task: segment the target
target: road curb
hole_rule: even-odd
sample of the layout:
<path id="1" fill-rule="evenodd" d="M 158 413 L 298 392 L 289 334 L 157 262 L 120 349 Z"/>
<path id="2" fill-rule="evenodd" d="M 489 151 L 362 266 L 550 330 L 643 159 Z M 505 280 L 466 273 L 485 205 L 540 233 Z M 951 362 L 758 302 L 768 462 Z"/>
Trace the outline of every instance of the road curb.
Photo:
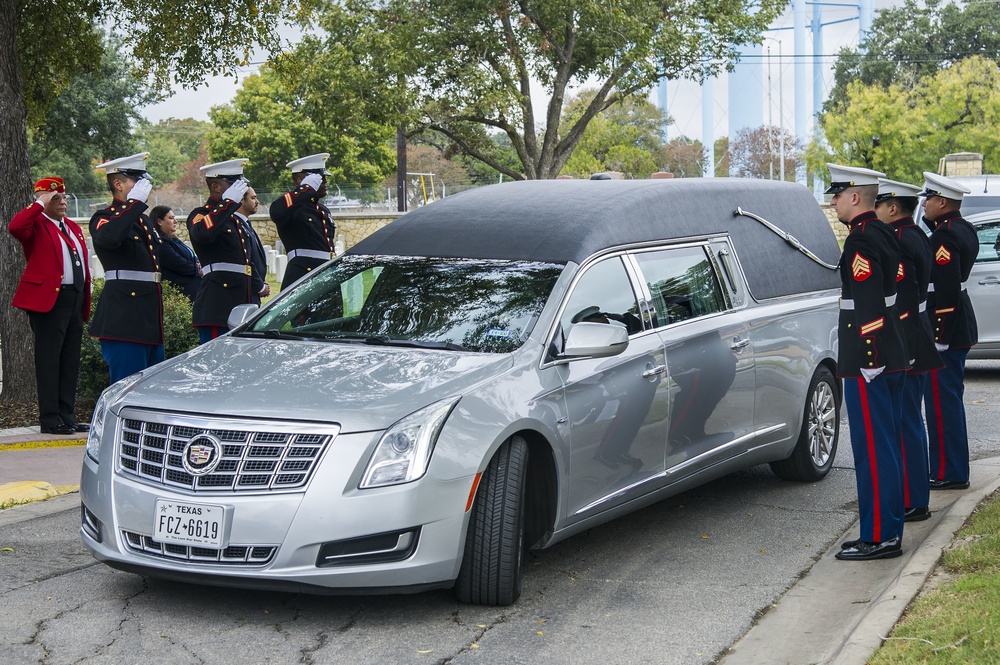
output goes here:
<path id="1" fill-rule="evenodd" d="M 12 502 L 16 504 L 20 504 L 43 500 L 54 497 L 78 491 L 80 485 L 53 485 L 44 481 L 18 481 L 0 484 L 0 505 Z"/>
<path id="2" fill-rule="evenodd" d="M 979 504 L 1000 488 L 1000 474 L 995 474 L 994 479 L 982 488 L 970 491 L 957 499 L 945 509 L 943 517 L 892 581 L 870 605 L 868 610 L 858 617 L 853 628 L 825 662 L 835 665 L 864 665 L 884 641 L 909 605 L 920 591 L 938 564 L 944 551 L 954 540 L 955 536 Z M 972 461 L 973 466 L 1000 466 L 1000 457 Z"/>

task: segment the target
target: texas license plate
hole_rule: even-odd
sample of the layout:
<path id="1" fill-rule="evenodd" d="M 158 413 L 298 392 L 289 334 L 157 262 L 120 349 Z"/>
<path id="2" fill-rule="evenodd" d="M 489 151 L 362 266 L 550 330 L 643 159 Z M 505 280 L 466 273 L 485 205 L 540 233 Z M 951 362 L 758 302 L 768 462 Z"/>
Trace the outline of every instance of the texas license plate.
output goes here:
<path id="1" fill-rule="evenodd" d="M 163 543 L 221 549 L 223 540 L 224 507 L 215 505 L 184 503 L 161 499 L 156 499 L 155 506 L 154 530 L 153 539 Z"/>

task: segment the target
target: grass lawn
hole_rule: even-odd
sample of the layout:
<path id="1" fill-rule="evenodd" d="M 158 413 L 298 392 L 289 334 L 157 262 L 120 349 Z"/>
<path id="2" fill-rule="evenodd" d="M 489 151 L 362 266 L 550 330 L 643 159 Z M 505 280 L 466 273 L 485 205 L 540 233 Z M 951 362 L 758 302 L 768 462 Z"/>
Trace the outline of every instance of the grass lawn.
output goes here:
<path id="1" fill-rule="evenodd" d="M 886 641 L 869 662 L 870 665 L 925 663 L 944 664 L 1000 664 L 1000 501 L 998 495 L 993 495 L 978 508 L 957 536 L 952 548 L 945 552 L 941 565 L 954 578 L 916 599 Z"/>

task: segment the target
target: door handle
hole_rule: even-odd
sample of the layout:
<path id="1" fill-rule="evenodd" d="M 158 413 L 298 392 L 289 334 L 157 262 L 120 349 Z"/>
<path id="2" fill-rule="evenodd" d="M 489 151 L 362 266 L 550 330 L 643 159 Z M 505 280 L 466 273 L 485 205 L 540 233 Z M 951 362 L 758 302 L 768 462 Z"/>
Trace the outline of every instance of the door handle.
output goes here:
<path id="1" fill-rule="evenodd" d="M 730 347 L 732 350 L 737 351 L 741 350 L 747 347 L 751 343 L 749 338 L 739 339 L 738 337 L 734 337 Z"/>
<path id="2" fill-rule="evenodd" d="M 991 275 L 986 277 L 978 282 L 981 285 L 988 285 L 992 286 L 995 285 L 1000 284 L 1000 279 L 993 275 Z"/>
<path id="3" fill-rule="evenodd" d="M 666 365 L 659 365 L 650 367 L 642 372 L 642 378 L 649 378 L 661 374 L 666 371 L 667 367 Z"/>

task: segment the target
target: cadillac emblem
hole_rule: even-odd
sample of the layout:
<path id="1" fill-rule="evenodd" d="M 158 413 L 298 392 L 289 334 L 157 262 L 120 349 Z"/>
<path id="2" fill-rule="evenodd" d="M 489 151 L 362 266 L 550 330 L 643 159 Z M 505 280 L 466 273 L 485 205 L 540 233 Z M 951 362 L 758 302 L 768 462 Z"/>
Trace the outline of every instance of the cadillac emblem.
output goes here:
<path id="1" fill-rule="evenodd" d="M 208 474 L 215 470 L 221 460 L 222 453 L 221 444 L 218 439 L 208 434 L 201 434 L 188 441 L 182 453 L 182 461 L 184 469 L 193 476 L 200 476 Z"/>

